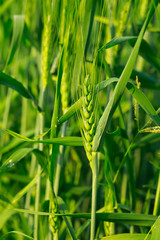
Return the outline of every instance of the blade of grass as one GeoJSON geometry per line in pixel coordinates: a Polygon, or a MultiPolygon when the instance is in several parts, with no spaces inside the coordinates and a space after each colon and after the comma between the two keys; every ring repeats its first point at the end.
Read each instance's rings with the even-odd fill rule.
{"type": "Polygon", "coordinates": [[[13,24],[13,33],[12,40],[10,48],[10,53],[9,53],[5,68],[6,69],[8,65],[12,62],[14,56],[20,44],[23,31],[24,25],[24,17],[26,16],[22,15],[14,15],[13,24]]]}
{"type": "MultiPolygon", "coordinates": [[[[96,213],[96,219],[102,221],[113,222],[117,223],[133,225],[138,226],[152,226],[157,219],[157,216],[149,215],[145,214],[129,213],[96,213]]],[[[50,215],[64,216],[68,216],[74,218],[79,218],[90,219],[91,217],[91,213],[76,213],[70,214],[72,213],[60,214],[56,214],[44,212],[36,212],[31,210],[25,209],[21,209],[15,208],[11,211],[20,212],[36,215],[35,214],[47,216],[50,215]]]]}
{"type": "Polygon", "coordinates": [[[42,111],[40,107],[38,106],[37,102],[30,92],[21,84],[23,83],[21,83],[14,78],[9,75],[4,73],[5,72],[0,71],[0,85],[3,85],[12,89],[19,93],[20,95],[26,98],[31,100],[38,110],[39,111],[41,112],[42,111]]]}
{"type": "Polygon", "coordinates": [[[8,170],[12,167],[14,166],[27,155],[32,152],[32,153],[36,155],[37,159],[43,170],[47,170],[46,169],[47,160],[45,163],[45,154],[41,151],[39,149],[29,148],[21,148],[19,149],[12,154],[3,164],[0,168],[0,173],[3,173],[8,170]]]}
{"type": "Polygon", "coordinates": [[[68,146],[83,146],[83,141],[82,137],[61,137],[48,139],[42,140],[38,140],[30,139],[19,134],[10,130],[4,130],[0,129],[0,132],[4,132],[11,135],[11,136],[21,139],[21,140],[33,143],[39,143],[50,144],[54,144],[68,146]]]}
{"type": "MultiPolygon", "coordinates": [[[[160,217],[158,217],[154,224],[152,228],[152,231],[151,240],[159,240],[160,232],[160,217]]],[[[146,239],[148,240],[148,238],[146,239]]]]}
{"type": "MultiPolygon", "coordinates": [[[[157,58],[155,53],[151,46],[148,44],[146,40],[142,39],[142,42],[139,50],[139,54],[146,60],[153,65],[156,69],[160,70],[160,60],[157,58]]],[[[125,42],[129,42],[132,47],[134,47],[136,40],[137,42],[138,37],[132,36],[126,36],[122,37],[116,37],[114,38],[108,43],[104,46],[99,49],[99,51],[105,50],[125,42]]]]}
{"type": "Polygon", "coordinates": [[[59,110],[60,100],[60,94],[61,82],[63,70],[62,59],[63,61],[63,55],[64,51],[62,50],[60,62],[58,72],[58,77],[56,89],[56,93],[54,105],[54,109],[51,123],[51,138],[56,137],[57,133],[58,119],[59,110]]]}
{"type": "Polygon", "coordinates": [[[32,237],[25,234],[21,232],[15,231],[11,231],[5,234],[1,237],[0,236],[0,240],[2,240],[8,235],[12,234],[16,234],[24,237],[30,239],[34,239],[32,237]]]}

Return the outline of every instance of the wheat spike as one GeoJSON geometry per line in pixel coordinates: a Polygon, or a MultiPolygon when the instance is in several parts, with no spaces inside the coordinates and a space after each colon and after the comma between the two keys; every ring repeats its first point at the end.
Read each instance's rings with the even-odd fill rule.
{"type": "Polygon", "coordinates": [[[68,54],[67,54],[64,66],[64,67],[61,83],[61,94],[62,110],[64,114],[65,112],[66,111],[68,107],[69,97],[69,78],[68,63],[68,54]]]}
{"type": "Polygon", "coordinates": [[[83,92],[84,96],[83,101],[82,112],[83,126],[83,130],[85,142],[85,146],[86,154],[92,168],[92,146],[93,140],[95,133],[95,122],[94,105],[95,101],[94,94],[94,89],[91,83],[91,81],[89,76],[88,74],[84,81],[83,92]]]}
{"type": "Polygon", "coordinates": [[[158,126],[154,126],[156,127],[152,127],[146,128],[141,130],[140,132],[145,132],[156,133],[160,133],[160,127],[158,126]]]}
{"type": "MultiPolygon", "coordinates": [[[[51,215],[49,216],[49,220],[51,228],[51,229],[53,236],[54,237],[58,229],[59,224],[58,223],[58,217],[55,215],[51,215]]],[[[54,197],[52,202],[51,200],[51,213],[55,213],[54,214],[58,213],[58,207],[56,198],[54,197]]]]}
{"type": "Polygon", "coordinates": [[[42,53],[41,66],[41,70],[43,86],[45,88],[47,84],[49,76],[50,70],[51,60],[52,52],[50,48],[52,44],[52,33],[53,33],[51,17],[49,16],[44,24],[43,34],[42,39],[42,53]]]}

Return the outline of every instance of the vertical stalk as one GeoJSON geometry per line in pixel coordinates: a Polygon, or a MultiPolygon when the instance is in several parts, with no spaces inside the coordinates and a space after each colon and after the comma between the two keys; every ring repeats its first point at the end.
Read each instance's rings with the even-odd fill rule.
{"type": "MultiPolygon", "coordinates": [[[[32,154],[31,163],[29,174],[29,177],[33,178],[34,176],[35,171],[37,164],[36,158],[35,155],[32,154]]],[[[31,189],[27,192],[25,202],[25,208],[28,209],[30,205],[31,197],[32,189],[31,189]]],[[[34,132],[35,136],[39,135],[39,115],[37,112],[36,120],[35,133],[34,132]]],[[[32,226],[32,216],[29,216],[30,215],[26,213],[25,212],[25,217],[27,217],[27,216],[29,217],[28,221],[30,226],[32,226]]],[[[39,147],[36,145],[38,144],[34,145],[35,147],[39,147]]]]}
{"type": "MultiPolygon", "coordinates": [[[[10,89],[8,89],[8,92],[6,102],[5,109],[3,117],[2,128],[6,129],[7,128],[8,120],[8,119],[10,108],[12,94],[12,90],[10,89]]],[[[4,140],[4,135],[1,137],[0,146],[3,146],[5,139],[4,140]]],[[[1,154],[0,156],[1,158],[1,154]]]]}
{"type": "MultiPolygon", "coordinates": [[[[39,209],[40,191],[41,179],[41,178],[40,176],[37,180],[36,194],[35,205],[35,211],[37,212],[39,209]]],[[[39,239],[38,232],[39,232],[38,229],[38,221],[39,216],[37,215],[35,215],[34,222],[34,240],[38,240],[39,239]]],[[[39,102],[40,106],[44,107],[43,106],[45,94],[45,86],[44,88],[41,82],[40,87],[41,85],[40,93],[39,102]]],[[[38,116],[39,121],[38,125],[39,129],[39,133],[42,134],[43,132],[44,120],[44,116],[40,113],[38,116]]],[[[39,164],[38,166],[37,172],[38,174],[41,172],[41,168],[39,164]]],[[[39,144],[39,149],[42,150],[43,150],[43,144],[39,144]]],[[[41,140],[43,139],[41,138],[40,138],[41,140]]]]}
{"type": "MultiPolygon", "coordinates": [[[[60,177],[62,165],[63,155],[64,151],[64,147],[62,144],[60,147],[60,151],[57,162],[55,177],[54,186],[54,190],[56,197],[58,194],[59,187],[60,177]]],[[[65,122],[62,127],[62,132],[61,137],[64,137],[66,132],[67,122],[65,122]]]]}
{"type": "Polygon", "coordinates": [[[156,194],[154,207],[153,212],[154,217],[155,216],[158,216],[160,212],[160,172],[159,170],[158,181],[156,194]]]}
{"type": "Polygon", "coordinates": [[[94,240],[95,236],[96,217],[96,212],[97,198],[97,194],[98,178],[98,153],[96,152],[92,152],[92,159],[93,163],[92,174],[92,194],[91,211],[91,223],[90,236],[90,240],[94,240]]]}
{"type": "MultiPolygon", "coordinates": [[[[59,109],[60,101],[60,91],[62,75],[63,69],[62,68],[63,50],[62,52],[59,67],[57,84],[56,87],[56,93],[55,97],[54,108],[51,123],[51,131],[50,138],[53,138],[57,137],[58,118],[59,109]]],[[[57,213],[57,200],[55,196],[53,185],[54,176],[55,160],[54,152],[55,150],[55,145],[52,145],[51,148],[51,157],[49,165],[49,173],[50,187],[50,212],[55,213],[57,213]]],[[[53,236],[55,240],[57,239],[58,240],[58,228],[57,217],[55,216],[50,216],[49,219],[53,236]]]]}
{"type": "MultiPolygon", "coordinates": [[[[39,208],[40,191],[40,183],[41,181],[40,176],[37,180],[36,194],[35,205],[35,211],[37,212],[39,208]]],[[[36,213],[34,220],[34,240],[38,240],[39,239],[38,234],[38,216],[36,213]]],[[[41,170],[41,168],[39,164],[38,167],[37,174],[40,174],[41,170]]]]}

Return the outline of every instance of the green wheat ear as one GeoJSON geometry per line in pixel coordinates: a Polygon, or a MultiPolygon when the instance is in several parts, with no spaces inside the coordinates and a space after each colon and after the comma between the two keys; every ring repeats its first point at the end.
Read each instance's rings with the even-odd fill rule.
{"type": "Polygon", "coordinates": [[[44,88],[46,87],[48,81],[50,70],[51,63],[51,59],[52,53],[50,47],[51,49],[52,43],[52,35],[53,31],[52,26],[52,18],[49,16],[46,20],[44,24],[43,34],[42,39],[42,55],[41,64],[42,80],[44,88]]]}
{"type": "Polygon", "coordinates": [[[69,93],[68,84],[69,86],[68,77],[69,77],[68,74],[68,65],[69,64],[65,63],[64,69],[61,82],[61,93],[62,109],[63,113],[65,113],[65,111],[66,111],[68,107],[69,97],[69,93]]]}
{"type": "MultiPolygon", "coordinates": [[[[57,231],[59,227],[58,221],[58,217],[55,215],[50,215],[49,217],[49,221],[51,229],[53,236],[53,237],[55,236],[57,231]]],[[[52,201],[51,202],[51,213],[55,213],[54,214],[58,213],[58,206],[56,198],[54,197],[52,201]]]]}
{"type": "Polygon", "coordinates": [[[65,46],[64,61],[64,65],[62,78],[61,83],[61,95],[62,109],[63,113],[65,113],[68,107],[69,101],[70,90],[69,85],[70,84],[69,79],[70,58],[69,55],[69,37],[70,31],[69,29],[65,35],[64,46],[65,46]]]}
{"type": "Polygon", "coordinates": [[[91,82],[89,75],[87,75],[84,82],[83,91],[83,100],[82,109],[81,113],[83,122],[83,133],[85,142],[85,146],[86,154],[90,164],[90,165],[92,169],[92,146],[93,140],[95,133],[95,128],[96,126],[94,109],[95,101],[94,92],[94,88],[91,82]]]}

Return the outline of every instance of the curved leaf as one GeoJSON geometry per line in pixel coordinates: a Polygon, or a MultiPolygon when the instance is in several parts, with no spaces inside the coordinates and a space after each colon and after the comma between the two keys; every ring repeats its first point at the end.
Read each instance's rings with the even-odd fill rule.
{"type": "Polygon", "coordinates": [[[107,49],[108,49],[124,42],[129,41],[133,41],[135,43],[137,39],[137,37],[135,36],[122,36],[122,37],[120,36],[118,37],[113,38],[110,42],[109,42],[100,48],[99,51],[101,51],[107,49]]]}
{"type": "Polygon", "coordinates": [[[25,149],[20,149],[13,153],[3,164],[0,168],[0,173],[4,172],[15,165],[17,163],[29,153],[34,149],[31,148],[23,148],[25,149]]]}
{"type": "Polygon", "coordinates": [[[61,137],[48,139],[42,140],[38,140],[30,139],[17,133],[10,130],[8,130],[0,129],[1,132],[4,132],[9,134],[14,137],[21,139],[21,140],[33,143],[39,143],[50,144],[54,144],[68,146],[83,146],[83,141],[82,137],[61,137]]]}
{"type": "Polygon", "coordinates": [[[43,170],[46,170],[46,166],[47,162],[45,158],[45,156],[43,152],[37,149],[31,148],[22,148],[20,149],[19,149],[12,154],[3,164],[0,168],[0,173],[2,173],[9,169],[19,162],[21,160],[27,155],[32,152],[36,155],[37,159],[43,170]]]}
{"type": "MultiPolygon", "coordinates": [[[[160,234],[160,218],[159,216],[152,227],[152,231],[151,240],[159,240],[160,234]]],[[[146,239],[148,240],[148,238],[146,239]]]]}
{"type": "Polygon", "coordinates": [[[38,110],[39,111],[41,112],[42,111],[40,107],[38,106],[37,102],[31,94],[23,85],[23,84],[18,81],[14,78],[7,74],[1,71],[0,72],[0,84],[10,88],[16,91],[22,96],[28,99],[32,100],[32,101],[38,110]]]}
{"type": "Polygon", "coordinates": [[[129,82],[127,84],[127,88],[135,99],[136,99],[139,104],[146,112],[152,119],[157,125],[160,125],[160,119],[158,115],[153,107],[151,103],[148,99],[143,92],[134,85],[129,82]]]}
{"type": "MultiPolygon", "coordinates": [[[[142,42],[139,50],[139,54],[146,60],[150,63],[156,68],[159,70],[160,70],[160,61],[156,56],[156,54],[150,45],[148,44],[146,40],[142,39],[142,42]]],[[[135,44],[138,38],[139,37],[133,36],[124,36],[120,37],[116,37],[112,39],[112,40],[98,50],[101,51],[123,43],[127,41],[127,43],[128,41],[133,48],[135,44]]]]}
{"type": "Polygon", "coordinates": [[[32,237],[25,234],[21,232],[17,231],[11,231],[5,234],[1,237],[0,236],[0,240],[3,240],[7,235],[12,234],[16,234],[24,237],[30,239],[34,239],[32,237]]]}
{"type": "Polygon", "coordinates": [[[23,31],[24,25],[24,20],[25,16],[23,15],[14,15],[13,24],[13,33],[12,40],[10,48],[10,52],[8,56],[7,62],[5,68],[6,70],[7,65],[9,65],[12,61],[15,54],[20,44],[21,39],[23,31]]]}

